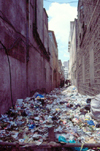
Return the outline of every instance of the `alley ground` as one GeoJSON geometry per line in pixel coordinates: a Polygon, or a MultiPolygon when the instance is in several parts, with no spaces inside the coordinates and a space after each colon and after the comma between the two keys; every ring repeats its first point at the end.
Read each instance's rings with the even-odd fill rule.
{"type": "Polygon", "coordinates": [[[82,145],[87,144],[91,144],[91,146],[96,145],[94,144],[100,143],[100,126],[99,122],[98,122],[92,118],[91,113],[91,99],[87,96],[86,96],[79,94],[75,86],[68,86],[70,87],[59,88],[55,89],[48,94],[39,94],[37,91],[32,97],[28,97],[25,99],[18,99],[15,106],[14,105],[14,109],[12,108],[5,114],[0,116],[0,145],[2,146],[3,143],[10,144],[8,143],[16,144],[16,143],[24,146],[25,147],[29,146],[30,144],[40,147],[38,146],[45,145],[54,146],[56,147],[60,145],[71,144],[81,144],[80,148],[73,145],[73,147],[70,146],[70,150],[83,150],[85,151],[90,149],[86,148],[82,149],[82,145]]]}

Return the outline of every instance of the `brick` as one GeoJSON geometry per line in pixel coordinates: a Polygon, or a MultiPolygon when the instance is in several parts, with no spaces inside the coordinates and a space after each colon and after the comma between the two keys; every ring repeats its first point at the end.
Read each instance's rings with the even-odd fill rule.
{"type": "MultiPolygon", "coordinates": [[[[80,70],[78,70],[79,66],[79,59],[77,59],[77,74],[79,74],[79,77],[77,81],[78,85],[78,89],[81,93],[85,92],[85,94],[88,94],[95,95],[99,93],[100,93],[99,87],[100,81],[100,62],[100,39],[99,41],[100,36],[100,32],[98,32],[100,28],[100,13],[99,15],[100,5],[95,4],[99,1],[92,2],[94,1],[86,0],[88,1],[83,0],[81,1],[79,0],[78,9],[78,14],[80,14],[80,7],[82,4],[81,2],[83,2],[83,9],[84,18],[80,18],[80,15],[78,15],[79,17],[78,24],[80,28],[82,24],[82,23],[86,24],[87,28],[86,32],[84,36],[81,40],[81,42],[79,38],[78,39],[78,43],[80,44],[78,50],[79,48],[80,53],[77,54],[77,58],[82,58],[82,57],[84,53],[85,59],[85,74],[86,78],[85,79],[85,84],[83,88],[83,81],[82,64],[80,64],[80,70]],[[90,78],[90,55],[89,53],[91,49],[93,49],[94,55],[94,82],[91,87],[90,78]],[[92,5],[87,5],[87,3],[91,4],[92,5]]],[[[81,27],[78,34],[79,37],[80,32],[82,36],[83,29],[81,27]]]]}

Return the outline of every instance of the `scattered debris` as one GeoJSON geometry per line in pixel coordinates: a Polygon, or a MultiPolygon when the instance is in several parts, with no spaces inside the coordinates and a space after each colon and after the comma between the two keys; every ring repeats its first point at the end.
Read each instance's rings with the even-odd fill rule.
{"type": "MultiPolygon", "coordinates": [[[[79,95],[75,86],[71,86],[67,88],[60,88],[54,90],[49,94],[41,94],[35,93],[33,97],[28,97],[25,99],[18,99],[16,102],[15,107],[13,110],[12,108],[5,114],[0,116],[0,142],[6,142],[27,143],[32,143],[36,145],[45,144],[49,144],[50,142],[57,143],[83,143],[81,144],[88,143],[100,143],[100,122],[99,122],[91,117],[91,98],[88,97],[80,94],[79,95]]],[[[84,150],[88,150],[86,147],[84,150]]]]}

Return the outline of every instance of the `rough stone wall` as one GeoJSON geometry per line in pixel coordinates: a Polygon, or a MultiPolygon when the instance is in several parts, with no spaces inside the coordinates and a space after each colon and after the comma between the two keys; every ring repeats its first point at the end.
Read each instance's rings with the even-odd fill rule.
{"type": "Polygon", "coordinates": [[[92,1],[91,3],[90,0],[86,1],[88,2],[85,2],[92,5],[86,5],[84,0],[84,17],[83,21],[85,26],[81,26],[82,24],[82,20],[81,22],[79,18],[79,29],[82,29],[80,30],[79,31],[79,37],[80,35],[81,32],[81,39],[79,38],[79,47],[77,51],[77,83],[79,92],[85,94],[91,95],[95,95],[99,93],[100,93],[100,88],[99,90],[100,84],[100,31],[100,8],[99,1],[96,0],[94,6],[92,1]],[[89,9],[87,8],[91,8],[91,10],[89,9]],[[88,17],[88,21],[87,19],[88,17]],[[89,13],[90,12],[92,13],[89,13]]]}

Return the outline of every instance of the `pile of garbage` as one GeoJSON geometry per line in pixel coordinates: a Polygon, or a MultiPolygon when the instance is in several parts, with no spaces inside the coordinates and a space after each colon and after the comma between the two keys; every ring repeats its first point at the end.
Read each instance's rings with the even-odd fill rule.
{"type": "Polygon", "coordinates": [[[75,86],[71,86],[67,88],[57,88],[52,91],[48,94],[43,94],[35,93],[32,97],[28,97],[25,99],[18,99],[16,102],[14,109],[12,108],[5,114],[0,116],[0,142],[9,142],[28,143],[32,143],[36,145],[47,144],[51,142],[49,141],[53,141],[57,143],[83,143],[81,144],[88,143],[100,143],[100,122],[93,118],[93,117],[91,113],[91,98],[88,96],[86,96],[79,94],[75,86]]]}

